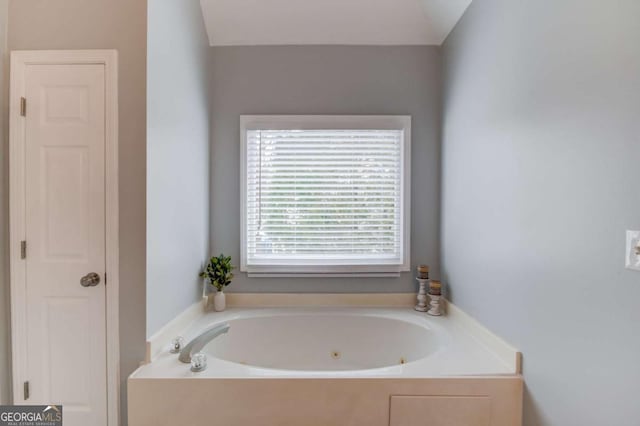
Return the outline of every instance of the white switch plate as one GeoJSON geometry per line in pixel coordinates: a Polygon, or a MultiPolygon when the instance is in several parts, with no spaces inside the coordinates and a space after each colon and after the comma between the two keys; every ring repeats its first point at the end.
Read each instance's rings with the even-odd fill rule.
{"type": "Polygon", "coordinates": [[[640,231],[633,231],[627,230],[626,235],[626,245],[625,260],[626,268],[633,270],[640,271],[640,253],[637,252],[640,251],[640,231]]]}

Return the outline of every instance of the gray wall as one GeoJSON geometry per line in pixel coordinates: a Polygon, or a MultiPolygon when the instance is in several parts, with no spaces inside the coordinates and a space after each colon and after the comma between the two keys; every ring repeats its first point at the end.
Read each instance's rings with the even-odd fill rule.
{"type": "Polygon", "coordinates": [[[0,0],[0,405],[10,402],[10,348],[9,344],[10,318],[8,239],[8,146],[7,140],[8,136],[8,113],[7,109],[8,69],[7,35],[8,25],[8,0],[0,0]]]}
{"type": "MultiPolygon", "coordinates": [[[[61,0],[57,1],[41,0],[11,0],[9,6],[9,48],[13,50],[22,49],[47,49],[116,48],[119,53],[119,134],[120,222],[120,365],[122,389],[121,395],[123,419],[126,420],[126,378],[145,357],[145,243],[146,135],[146,0],[61,0]]],[[[1,176],[2,184],[6,186],[7,176],[6,172],[1,176]]]]}
{"type": "Polygon", "coordinates": [[[147,336],[151,335],[189,306],[200,298],[201,290],[198,274],[208,253],[209,231],[209,120],[208,81],[209,47],[199,2],[198,0],[153,0],[148,7],[147,112],[147,336]]]}
{"type": "MultiPolygon", "coordinates": [[[[269,47],[216,47],[211,49],[212,71],[212,106],[211,211],[212,221],[211,244],[214,254],[225,252],[238,264],[240,255],[239,168],[239,115],[244,114],[405,114],[413,116],[412,163],[412,234],[411,249],[412,267],[422,262],[431,265],[437,277],[439,262],[439,165],[441,65],[440,49],[436,47],[273,46],[269,47]]],[[[412,292],[416,287],[412,272],[393,279],[250,278],[238,272],[228,291],[241,292],[412,292]]]]}
{"type": "Polygon", "coordinates": [[[640,192],[637,185],[640,145],[640,3],[636,0],[603,1],[599,0],[475,0],[444,45],[446,83],[444,101],[442,245],[443,271],[455,303],[523,351],[527,393],[525,403],[526,425],[637,426],[640,419],[640,331],[640,273],[623,269],[625,229],[640,229],[640,192]]]}

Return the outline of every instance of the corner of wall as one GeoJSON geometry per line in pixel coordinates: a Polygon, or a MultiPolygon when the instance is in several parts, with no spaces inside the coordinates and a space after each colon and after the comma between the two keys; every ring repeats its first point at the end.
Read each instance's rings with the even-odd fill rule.
{"type": "Polygon", "coordinates": [[[148,17],[147,96],[147,223],[146,332],[148,338],[182,311],[201,299],[201,288],[198,273],[208,253],[209,233],[209,165],[210,125],[209,106],[208,42],[199,2],[195,0],[180,2],[160,0],[149,6],[148,17]]]}

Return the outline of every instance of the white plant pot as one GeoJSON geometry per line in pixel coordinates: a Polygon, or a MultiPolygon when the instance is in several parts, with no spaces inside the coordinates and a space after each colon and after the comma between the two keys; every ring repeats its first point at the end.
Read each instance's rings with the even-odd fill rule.
{"type": "Polygon", "coordinates": [[[225,310],[226,306],[226,297],[223,291],[217,291],[214,295],[214,309],[216,312],[220,312],[225,310]]]}

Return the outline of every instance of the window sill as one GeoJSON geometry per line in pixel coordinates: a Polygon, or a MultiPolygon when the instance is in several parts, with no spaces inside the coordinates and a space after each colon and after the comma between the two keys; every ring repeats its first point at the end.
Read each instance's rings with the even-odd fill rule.
{"type": "Polygon", "coordinates": [[[280,273],[248,272],[247,275],[250,278],[396,278],[400,276],[400,272],[386,272],[388,273],[381,272],[365,273],[361,272],[351,273],[299,273],[301,272],[293,273],[280,273]]]}

